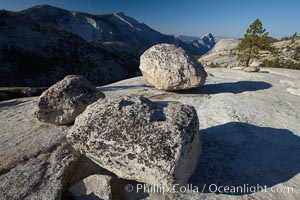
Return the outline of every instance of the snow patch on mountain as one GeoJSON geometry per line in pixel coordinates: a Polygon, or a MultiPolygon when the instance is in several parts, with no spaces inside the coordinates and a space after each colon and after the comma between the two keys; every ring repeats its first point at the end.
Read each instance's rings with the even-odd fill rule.
{"type": "Polygon", "coordinates": [[[98,28],[97,23],[94,19],[88,17],[86,18],[88,23],[92,25],[95,29],[99,30],[99,26],[98,28]]]}
{"type": "Polygon", "coordinates": [[[122,21],[126,23],[131,27],[139,31],[140,31],[142,30],[134,26],[129,22],[127,21],[119,15],[117,14],[119,13],[114,13],[114,16],[121,20],[122,21]]]}

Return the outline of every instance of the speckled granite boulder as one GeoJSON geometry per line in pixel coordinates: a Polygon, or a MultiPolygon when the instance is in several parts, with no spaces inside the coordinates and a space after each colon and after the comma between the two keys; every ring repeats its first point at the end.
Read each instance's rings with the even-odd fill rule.
{"type": "Polygon", "coordinates": [[[68,124],[74,121],[77,116],[83,112],[88,105],[96,101],[100,98],[104,98],[105,96],[102,92],[98,91],[95,86],[82,76],[76,75],[69,75],[62,80],[52,86],[42,94],[39,98],[37,102],[37,107],[35,113],[36,116],[40,121],[58,125],[68,124]]]}
{"type": "Polygon", "coordinates": [[[140,69],[146,81],[158,89],[168,91],[179,90],[183,90],[198,87],[204,84],[206,79],[207,75],[202,65],[199,63],[191,56],[185,51],[181,48],[171,44],[159,44],[150,48],[144,52],[140,59],[140,69]]]}
{"type": "Polygon", "coordinates": [[[179,103],[159,103],[153,102],[143,97],[131,97],[127,96],[108,99],[100,100],[88,106],[84,113],[83,113],[76,118],[74,126],[70,129],[67,135],[68,141],[83,154],[92,159],[102,167],[114,173],[118,176],[122,178],[153,184],[161,184],[165,186],[170,186],[175,183],[182,184],[186,182],[194,170],[200,153],[198,117],[194,108],[190,106],[179,103]]]}

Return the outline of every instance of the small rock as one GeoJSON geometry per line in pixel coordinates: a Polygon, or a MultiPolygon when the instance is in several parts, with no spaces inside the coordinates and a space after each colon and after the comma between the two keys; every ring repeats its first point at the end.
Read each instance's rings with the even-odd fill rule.
{"type": "Polygon", "coordinates": [[[237,70],[242,70],[244,68],[242,67],[233,67],[230,69],[237,70]]]}
{"type": "Polygon", "coordinates": [[[32,96],[36,93],[36,89],[35,88],[27,87],[24,91],[24,93],[28,96],[32,96]]]}
{"type": "Polygon", "coordinates": [[[112,198],[111,182],[112,178],[111,176],[95,174],[95,175],[88,176],[88,177],[84,179],[77,182],[68,189],[68,191],[73,195],[71,196],[77,200],[97,200],[95,199],[111,200],[112,198]]]}
{"type": "Polygon", "coordinates": [[[74,147],[93,160],[102,167],[114,173],[121,178],[152,184],[161,184],[165,186],[171,186],[175,183],[182,184],[186,183],[188,179],[194,170],[200,153],[199,134],[199,124],[197,115],[194,107],[178,103],[155,103],[143,97],[127,97],[129,96],[100,100],[88,106],[84,113],[77,117],[74,125],[69,131],[66,138],[72,143],[74,147]]]}
{"type": "Polygon", "coordinates": [[[98,91],[95,86],[82,76],[73,75],[69,75],[62,80],[50,87],[49,89],[42,93],[37,102],[37,108],[35,114],[40,121],[58,125],[68,124],[74,121],[76,117],[80,114],[85,110],[86,106],[96,101],[100,98],[104,98],[105,96],[102,92],[98,91]]]}
{"type": "Polygon", "coordinates": [[[292,88],[287,88],[287,90],[290,94],[298,96],[300,96],[300,88],[294,88],[290,87],[292,88]]]}
{"type": "Polygon", "coordinates": [[[245,72],[257,72],[261,69],[258,67],[254,67],[248,66],[250,67],[244,67],[242,70],[245,72]]]}
{"type": "Polygon", "coordinates": [[[198,87],[204,84],[206,79],[207,75],[202,65],[198,63],[195,59],[182,49],[170,44],[159,44],[152,47],[145,51],[141,57],[140,62],[140,69],[146,81],[158,89],[168,91],[181,90],[193,88],[198,87]]]}
{"type": "Polygon", "coordinates": [[[290,87],[295,88],[300,88],[300,80],[292,80],[282,79],[284,80],[280,80],[280,83],[289,85],[290,87]]]}
{"type": "Polygon", "coordinates": [[[252,62],[251,61],[250,67],[254,67],[258,68],[262,66],[262,62],[255,60],[252,62]]]}

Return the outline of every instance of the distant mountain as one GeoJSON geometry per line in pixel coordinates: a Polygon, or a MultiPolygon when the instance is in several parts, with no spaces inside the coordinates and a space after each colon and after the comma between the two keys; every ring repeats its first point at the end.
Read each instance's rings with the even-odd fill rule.
{"type": "Polygon", "coordinates": [[[201,38],[197,40],[192,40],[187,42],[189,45],[190,43],[191,48],[187,48],[186,50],[195,55],[202,55],[204,54],[214,47],[216,43],[214,38],[212,34],[211,33],[207,33],[201,38]],[[196,48],[196,49],[194,48],[195,46],[196,48]]]}
{"type": "Polygon", "coordinates": [[[175,37],[177,39],[182,40],[180,41],[187,42],[193,40],[197,40],[201,38],[199,37],[193,36],[179,35],[175,35],[177,34],[171,36],[175,37]]]}
{"type": "MultiPolygon", "coordinates": [[[[88,41],[93,41],[110,42],[110,46],[121,46],[122,51],[124,51],[138,57],[147,49],[152,46],[159,43],[171,43],[179,46],[189,51],[193,54],[201,55],[215,44],[203,42],[199,39],[196,41],[201,41],[197,46],[192,43],[187,43],[174,36],[166,35],[154,30],[145,24],[139,22],[132,18],[127,16],[123,13],[117,13],[101,15],[93,15],[85,13],[69,11],[50,6],[44,5],[42,6],[37,6],[23,11],[19,13],[22,17],[31,19],[38,23],[45,25],[50,25],[76,34],[88,41]]],[[[208,35],[213,38],[214,37],[210,34],[204,36],[205,39],[208,35]]]]}
{"type": "Polygon", "coordinates": [[[105,84],[134,76],[139,64],[139,56],[147,49],[153,45],[160,43],[169,43],[177,45],[195,55],[202,55],[214,46],[214,40],[211,34],[207,35],[200,39],[192,41],[185,42],[173,36],[162,34],[139,22],[132,18],[120,13],[101,15],[93,15],[85,13],[69,11],[46,5],[42,5],[18,12],[0,11],[0,86],[15,85],[26,86],[49,85],[61,79],[68,74],[82,74],[97,85],[105,84]]]}
{"type": "Polygon", "coordinates": [[[130,72],[122,58],[118,55],[100,48],[97,48],[79,36],[70,32],[65,31],[52,26],[47,26],[39,24],[32,20],[26,19],[12,12],[0,11],[0,86],[48,86],[60,80],[65,76],[69,74],[82,74],[94,83],[99,85],[116,81],[130,77],[130,72]]]}

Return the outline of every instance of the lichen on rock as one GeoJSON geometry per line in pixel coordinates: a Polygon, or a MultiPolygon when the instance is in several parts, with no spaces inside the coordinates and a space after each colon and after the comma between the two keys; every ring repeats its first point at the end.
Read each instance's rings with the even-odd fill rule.
{"type": "Polygon", "coordinates": [[[134,97],[127,96],[122,97],[100,100],[87,107],[86,111],[76,118],[74,126],[68,132],[67,138],[80,152],[93,160],[102,167],[114,173],[118,176],[122,178],[153,184],[161,184],[167,186],[177,183],[186,183],[189,177],[193,172],[197,163],[197,159],[200,153],[198,117],[194,108],[190,106],[179,103],[163,103],[153,102],[144,97],[134,97]]]}

